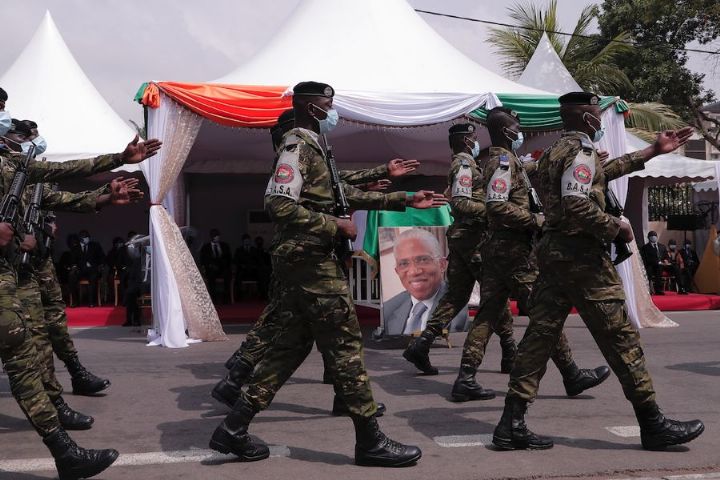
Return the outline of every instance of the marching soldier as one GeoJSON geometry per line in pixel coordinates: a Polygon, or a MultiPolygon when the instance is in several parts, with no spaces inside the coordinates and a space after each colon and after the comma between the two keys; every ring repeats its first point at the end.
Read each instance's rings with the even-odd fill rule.
{"type": "Polygon", "coordinates": [[[704,425],[698,420],[683,422],[667,419],[659,410],[637,331],[628,320],[622,283],[608,253],[607,245],[617,238],[626,242],[634,240],[629,223],[605,213],[605,182],[630,171],[642,169],[645,162],[657,155],[671,152],[686,142],[692,133],[690,128],[659,133],[654,145],[611,161],[604,169],[594,145],[604,134],[600,118],[599,97],[591,93],[578,92],[560,96],[561,112],[565,133],[541,158],[538,168],[539,179],[546,189],[543,201],[545,208],[544,234],[538,248],[539,276],[534,286],[529,325],[522,340],[511,376],[503,414],[494,432],[493,443],[500,449],[545,449],[553,447],[553,441],[530,432],[524,421],[527,404],[535,399],[540,381],[545,372],[547,362],[559,340],[564,322],[572,307],[576,308],[623,387],[625,396],[632,404],[640,426],[642,447],[655,450],[691,441],[704,431],[704,425]]]}
{"type": "MultiPolygon", "coordinates": [[[[57,412],[45,391],[41,379],[41,365],[32,339],[23,323],[22,316],[22,307],[17,297],[17,286],[16,273],[8,258],[8,250],[13,250],[15,226],[7,223],[0,223],[0,246],[5,249],[0,258],[0,357],[9,379],[11,390],[20,407],[53,455],[60,478],[86,478],[103,471],[117,459],[119,453],[113,449],[101,450],[89,450],[79,447],[69,436],[59,423],[57,412]]],[[[50,182],[70,177],[86,176],[116,168],[126,163],[137,163],[155,154],[162,144],[156,140],[139,143],[137,136],[121,154],[105,155],[93,159],[56,163],[31,163],[27,171],[28,183],[43,181],[50,182]]],[[[0,164],[2,171],[0,194],[5,195],[11,186],[18,159],[10,153],[28,140],[25,133],[11,129],[0,141],[0,164]]],[[[34,239],[25,239],[23,248],[30,251],[35,247],[34,239]]]]}
{"type": "MultiPolygon", "coordinates": [[[[404,357],[427,375],[437,375],[439,370],[430,364],[429,355],[430,346],[457,314],[467,305],[476,281],[480,281],[482,260],[477,248],[484,238],[487,228],[484,185],[481,179],[483,170],[478,164],[476,158],[480,152],[475,125],[467,123],[453,125],[449,130],[449,141],[453,157],[448,179],[451,196],[451,207],[454,220],[447,233],[449,249],[447,274],[448,289],[439,302],[420,337],[411,343],[403,353],[404,357]]],[[[509,308],[506,304],[504,309],[498,312],[498,322],[483,325],[484,329],[476,329],[477,341],[482,343],[483,350],[493,331],[500,337],[502,350],[501,372],[509,374],[516,348],[513,337],[512,318],[509,308]]],[[[484,389],[474,381],[474,372],[469,372],[453,396],[457,401],[491,399],[495,396],[492,391],[484,389]]]]}
{"type": "MultiPolygon", "coordinates": [[[[453,398],[466,399],[469,385],[475,384],[475,374],[484,356],[489,325],[505,310],[510,294],[514,296],[523,310],[528,311],[528,300],[537,275],[537,270],[532,247],[533,236],[542,227],[543,217],[539,212],[532,212],[529,203],[530,186],[521,163],[514,153],[521,145],[523,139],[517,114],[508,108],[498,107],[488,112],[487,123],[491,141],[490,155],[481,181],[486,187],[486,208],[489,225],[488,238],[480,247],[483,264],[481,279],[480,305],[464,345],[460,370],[452,392],[453,398]]],[[[562,374],[564,387],[568,396],[574,396],[603,382],[611,373],[605,365],[592,370],[578,368],[574,361],[565,335],[561,333],[557,347],[553,352],[552,359],[562,374]]]]}
{"type": "MultiPolygon", "coordinates": [[[[233,453],[245,461],[260,460],[269,457],[268,447],[253,442],[247,432],[249,424],[257,412],[268,407],[274,395],[305,358],[308,344],[315,340],[320,350],[330,362],[335,384],[349,410],[356,432],[355,461],[358,465],[399,467],[413,465],[421,456],[420,449],[390,440],[380,430],[375,416],[376,408],[363,359],[362,338],[342,262],[334,250],[337,242],[357,236],[354,224],[350,220],[333,216],[335,200],[325,149],[320,146],[320,135],[330,131],[338,121],[337,112],[332,109],[333,89],[328,85],[315,82],[302,82],[294,88],[295,128],[286,134],[279,149],[280,155],[265,195],[266,207],[276,225],[272,254],[276,283],[273,294],[277,299],[278,319],[282,319],[282,333],[273,343],[257,367],[246,392],[242,392],[232,411],[215,431],[210,441],[210,447],[224,453],[233,453]]],[[[377,209],[429,208],[442,204],[442,195],[421,191],[414,194],[399,192],[383,195],[374,202],[377,209]]]]}

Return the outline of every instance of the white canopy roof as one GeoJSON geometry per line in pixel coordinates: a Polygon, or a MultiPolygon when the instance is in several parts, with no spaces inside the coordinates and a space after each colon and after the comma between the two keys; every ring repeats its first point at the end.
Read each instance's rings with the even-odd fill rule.
{"type": "Polygon", "coordinates": [[[429,26],[405,0],[304,0],[296,9],[267,45],[246,63],[232,72],[211,82],[252,85],[292,85],[305,80],[315,80],[329,83],[338,91],[402,92],[409,93],[517,93],[540,94],[547,93],[515,83],[482,67],[457,50],[429,26]]]}
{"type": "MultiPolygon", "coordinates": [[[[556,93],[561,95],[569,92],[582,90],[560,59],[545,33],[544,33],[530,61],[518,81],[526,85],[556,93]]],[[[715,174],[715,162],[689,158],[675,153],[658,156],[647,163],[644,170],[631,173],[629,177],[675,178],[679,181],[686,181],[713,178],[715,174]]],[[[650,145],[637,137],[626,131],[626,144],[629,152],[640,150],[650,145]]]]}
{"type": "Polygon", "coordinates": [[[577,83],[562,62],[551,43],[546,33],[543,34],[531,58],[522,74],[518,79],[518,83],[531,87],[542,90],[556,93],[560,95],[571,92],[583,91],[577,83]]]}
{"type": "MultiPolygon", "coordinates": [[[[35,120],[38,124],[40,133],[47,141],[48,149],[44,155],[50,161],[62,161],[71,159],[88,158],[103,154],[121,151],[135,134],[134,130],[121,120],[88,79],[63,40],[49,12],[47,12],[42,22],[28,44],[5,74],[0,77],[0,85],[8,92],[9,98],[6,107],[15,118],[35,120]],[[82,126],[82,135],[78,132],[82,126]]],[[[128,171],[138,170],[136,166],[130,165],[122,168],[128,171]]]]}

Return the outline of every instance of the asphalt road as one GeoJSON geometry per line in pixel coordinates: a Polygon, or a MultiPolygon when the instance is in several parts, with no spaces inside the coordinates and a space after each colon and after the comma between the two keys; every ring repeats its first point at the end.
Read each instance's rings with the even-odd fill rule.
{"type": "MultiPolygon", "coordinates": [[[[117,464],[97,478],[106,479],[308,479],[319,480],[384,478],[401,479],[570,478],[588,476],[603,478],[650,477],[695,473],[712,479],[720,469],[720,443],[716,437],[720,427],[720,312],[671,313],[679,328],[642,330],[644,347],[661,407],[670,418],[704,420],[707,430],[698,440],[666,452],[644,452],[640,447],[636,419],[614,375],[599,387],[575,399],[566,399],[558,371],[550,365],[537,401],[526,416],[532,430],[553,437],[557,445],[551,450],[539,452],[498,452],[489,447],[490,437],[502,410],[508,376],[499,373],[500,349],[496,339],[492,340],[478,378],[483,385],[499,392],[495,400],[457,404],[449,401],[449,392],[458,367],[464,333],[451,336],[455,348],[435,347],[432,352],[433,361],[440,369],[439,377],[416,376],[414,368],[402,359],[400,349],[369,341],[365,355],[376,399],[387,404],[388,414],[380,420],[381,427],[391,438],[422,447],[423,457],[416,467],[392,470],[353,466],[354,436],[350,419],[331,417],[332,387],[322,384],[322,360],[315,351],[280,392],[269,410],[258,415],[251,426],[251,433],[273,447],[271,459],[247,465],[208,451],[208,439],[227,409],[210,398],[209,391],[224,373],[223,362],[242,340],[247,328],[229,328],[229,342],[200,344],[176,351],[146,346],[142,335],[120,327],[79,330],[72,332],[84,363],[93,371],[113,380],[107,395],[91,398],[66,394],[66,399],[73,408],[96,417],[93,430],[71,434],[82,447],[114,447],[122,453],[117,464]]],[[[0,374],[0,479],[29,480],[55,478],[50,456],[11,398],[6,376],[0,374]]],[[[566,327],[577,362],[582,367],[594,367],[605,362],[579,318],[572,315],[566,327]]],[[[70,387],[68,372],[59,366],[60,382],[70,387]]],[[[521,338],[527,319],[517,320],[516,338],[521,338]]]]}

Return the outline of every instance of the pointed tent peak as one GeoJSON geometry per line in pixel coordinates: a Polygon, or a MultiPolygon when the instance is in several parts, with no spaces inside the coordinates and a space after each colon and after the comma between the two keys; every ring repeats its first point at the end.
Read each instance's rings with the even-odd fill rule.
{"type": "Polygon", "coordinates": [[[29,42],[10,67],[0,78],[0,85],[9,93],[9,100],[6,107],[15,118],[31,119],[37,122],[41,133],[48,143],[47,158],[52,161],[60,161],[75,158],[86,158],[102,154],[120,151],[135,133],[112,109],[89,80],[65,43],[49,11],[48,11],[29,42]],[[78,132],[82,126],[82,135],[78,132]]]}
{"type": "Polygon", "coordinates": [[[328,83],[340,91],[372,91],[420,93],[505,93],[548,94],[518,84],[482,67],[453,47],[422,19],[405,0],[303,0],[270,41],[246,63],[230,73],[211,83],[255,85],[292,85],[305,80],[316,80],[328,83]]]}
{"type": "Polygon", "coordinates": [[[580,91],[584,90],[577,83],[565,66],[555,50],[546,33],[544,32],[531,58],[522,74],[518,79],[518,83],[531,87],[561,95],[570,92],[580,91]]]}

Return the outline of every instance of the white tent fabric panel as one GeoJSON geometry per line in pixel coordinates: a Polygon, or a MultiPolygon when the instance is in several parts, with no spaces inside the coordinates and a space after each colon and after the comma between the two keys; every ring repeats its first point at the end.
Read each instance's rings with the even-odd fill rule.
{"type": "Polygon", "coordinates": [[[466,93],[475,94],[489,92],[539,94],[546,93],[513,82],[482,67],[453,47],[424,21],[405,0],[304,0],[296,9],[267,45],[245,64],[211,83],[255,85],[294,85],[300,81],[311,80],[323,81],[333,86],[338,93],[349,91],[431,93],[466,93]]]}
{"type": "MultiPolygon", "coordinates": [[[[38,124],[41,135],[47,140],[48,149],[44,155],[50,162],[93,157],[97,155],[122,151],[135,134],[134,130],[124,123],[104,99],[86,76],[63,40],[49,12],[47,12],[42,22],[28,44],[6,73],[0,77],[0,85],[10,94],[6,109],[16,118],[35,120],[38,124]],[[82,136],[78,132],[78,125],[82,125],[82,136]]],[[[127,165],[120,169],[127,171],[138,171],[137,165],[127,165]]]]}
{"type": "Polygon", "coordinates": [[[556,93],[560,95],[571,92],[575,92],[583,90],[565,67],[552,45],[546,33],[543,34],[531,58],[522,74],[518,79],[518,83],[544,91],[556,93]]]}
{"type": "MultiPolygon", "coordinates": [[[[637,171],[627,175],[631,177],[646,178],[650,177],[655,178],[673,178],[682,181],[700,180],[714,178],[716,175],[716,165],[720,164],[718,161],[711,161],[689,158],[675,153],[671,153],[658,156],[646,163],[644,170],[637,171]]],[[[645,148],[650,144],[635,136],[628,133],[627,136],[629,151],[636,151],[645,148]]]]}

